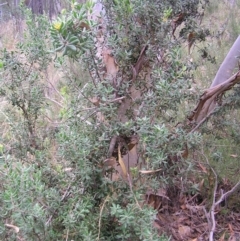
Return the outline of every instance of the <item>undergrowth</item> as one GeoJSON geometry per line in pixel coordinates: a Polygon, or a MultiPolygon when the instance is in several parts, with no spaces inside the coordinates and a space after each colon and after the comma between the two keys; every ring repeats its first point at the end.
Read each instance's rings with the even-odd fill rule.
{"type": "Polygon", "coordinates": [[[238,14],[237,9],[229,9],[227,19],[221,13],[226,7],[225,3],[212,2],[186,1],[103,1],[106,10],[104,18],[108,26],[102,26],[102,22],[89,18],[94,4],[89,1],[84,5],[73,1],[71,10],[62,12],[53,24],[44,16],[35,16],[28,10],[24,10],[24,16],[27,26],[21,41],[13,47],[3,41],[6,48],[2,49],[0,67],[1,81],[0,86],[2,106],[0,116],[2,123],[0,146],[0,234],[1,240],[98,240],[110,241],[125,240],[171,240],[169,229],[161,230],[155,223],[160,220],[159,213],[167,211],[169,216],[179,208],[185,211],[184,200],[194,200],[197,205],[206,202],[206,208],[210,210],[215,182],[212,166],[220,177],[218,182],[225,188],[230,188],[236,180],[240,169],[238,145],[239,141],[238,103],[239,96],[237,87],[224,98],[226,104],[195,133],[189,132],[189,126],[185,125],[186,117],[195,105],[202,89],[208,87],[223,57],[238,34],[238,28],[234,16],[238,14]],[[189,32],[197,32],[195,43],[190,49],[191,55],[187,54],[186,45],[189,32]],[[109,62],[100,56],[97,40],[112,53],[105,53],[109,62]],[[206,16],[203,20],[203,27],[199,27],[199,6],[206,7],[206,16]],[[137,154],[136,163],[131,166],[129,160],[134,150],[137,154]],[[48,77],[56,72],[60,79],[52,83],[48,77]],[[187,12],[183,19],[180,14],[183,9],[187,12]],[[110,149],[113,138],[118,139],[110,149]]]}

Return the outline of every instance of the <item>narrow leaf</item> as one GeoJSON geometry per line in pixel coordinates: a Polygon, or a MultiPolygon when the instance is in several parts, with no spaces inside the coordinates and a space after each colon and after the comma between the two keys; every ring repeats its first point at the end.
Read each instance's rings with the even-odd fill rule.
{"type": "Polygon", "coordinates": [[[140,173],[145,174],[152,174],[160,171],[163,169],[158,169],[156,170],[139,170],[140,173]]]}
{"type": "Polygon", "coordinates": [[[123,160],[121,156],[120,145],[118,147],[118,155],[119,163],[121,167],[122,171],[124,175],[124,177],[127,177],[127,170],[123,160]]]}

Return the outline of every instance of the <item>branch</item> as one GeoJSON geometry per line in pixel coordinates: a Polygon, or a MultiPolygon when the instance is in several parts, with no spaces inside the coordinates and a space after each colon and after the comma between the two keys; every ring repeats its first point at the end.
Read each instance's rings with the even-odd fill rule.
{"type": "Polygon", "coordinates": [[[237,191],[237,190],[240,186],[240,181],[237,182],[239,183],[235,184],[235,185],[232,189],[225,193],[224,194],[222,193],[221,197],[219,199],[216,203],[216,205],[219,205],[221,202],[227,198],[236,191],[237,191]]]}
{"type": "Polygon", "coordinates": [[[64,106],[60,103],[55,100],[50,98],[46,96],[45,97],[45,98],[53,102],[62,108],[64,108],[64,106]]]}
{"type": "Polygon", "coordinates": [[[84,118],[81,118],[81,121],[84,122],[85,121],[92,116],[98,112],[97,110],[93,112],[84,118]]]}
{"type": "Polygon", "coordinates": [[[226,200],[226,198],[233,194],[239,187],[240,189],[240,179],[238,182],[233,188],[225,193],[222,193],[219,199],[216,202],[216,196],[218,183],[217,180],[217,175],[215,171],[210,165],[208,159],[204,154],[203,151],[201,153],[204,157],[205,158],[208,165],[213,173],[215,177],[215,183],[213,192],[213,196],[212,205],[208,214],[206,212],[205,214],[208,220],[209,215],[210,217],[210,226],[211,224],[209,236],[209,241],[214,241],[214,234],[216,227],[215,213],[215,209],[222,201],[226,200]]]}
{"type": "Polygon", "coordinates": [[[123,97],[116,98],[112,100],[107,100],[104,102],[109,102],[110,103],[118,101],[120,101],[126,98],[126,96],[121,96],[123,97]]]}
{"type": "Polygon", "coordinates": [[[101,206],[100,212],[98,226],[98,234],[97,241],[100,241],[101,227],[102,214],[106,203],[109,199],[109,196],[107,196],[103,203],[102,208],[101,206]]]}
{"type": "Polygon", "coordinates": [[[130,176],[127,172],[127,176],[129,184],[130,190],[133,196],[137,206],[138,206],[139,210],[142,210],[141,206],[138,201],[133,191],[132,185],[132,181],[130,176]]]}
{"type": "Polygon", "coordinates": [[[114,150],[115,145],[117,141],[117,136],[116,135],[112,137],[110,142],[107,156],[108,158],[112,157],[112,154],[114,150]]]}
{"type": "Polygon", "coordinates": [[[195,121],[199,123],[204,119],[215,109],[217,101],[217,98],[223,94],[225,92],[229,90],[236,84],[240,82],[240,71],[239,71],[233,75],[228,79],[222,83],[219,84],[206,90],[201,97],[198,104],[194,110],[193,111],[191,115],[188,119],[191,121],[195,121]]]}
{"type": "Polygon", "coordinates": [[[230,89],[237,83],[240,81],[240,71],[239,71],[235,74],[231,76],[232,73],[237,66],[238,60],[239,59],[235,56],[237,55],[238,56],[240,44],[240,35],[232,46],[224,60],[221,65],[209,89],[205,91],[205,92],[201,97],[197,106],[192,113],[192,114],[189,118],[190,121],[193,120],[198,123],[202,121],[202,120],[207,118],[205,117],[214,110],[216,106],[217,101],[217,97],[221,97],[222,94],[226,91],[230,89]]]}
{"type": "Polygon", "coordinates": [[[136,64],[134,65],[136,66],[131,66],[132,68],[133,74],[132,81],[135,81],[137,76],[141,70],[143,64],[145,63],[146,59],[146,50],[148,49],[148,45],[145,45],[142,49],[136,64]]]}
{"type": "MultiPolygon", "coordinates": [[[[216,196],[217,182],[217,178],[216,180],[214,189],[213,198],[213,203],[210,210],[210,214],[212,226],[210,232],[209,237],[209,241],[213,241],[215,229],[216,228],[215,213],[215,208],[224,200],[236,191],[240,186],[240,181],[238,181],[238,182],[232,189],[225,193],[224,194],[222,193],[220,198],[216,201],[216,196]]],[[[214,170],[212,169],[211,167],[212,171],[214,171],[214,170]]],[[[215,174],[216,176],[216,173],[214,172],[215,174]]]]}
{"type": "Polygon", "coordinates": [[[191,133],[195,132],[211,115],[215,112],[214,110],[212,111],[204,118],[189,132],[191,133]]]}
{"type": "Polygon", "coordinates": [[[213,196],[212,205],[210,209],[211,226],[211,229],[209,235],[209,241],[213,241],[213,238],[216,227],[215,214],[215,209],[217,205],[216,204],[216,195],[218,182],[217,181],[217,177],[216,173],[212,167],[210,166],[211,169],[214,174],[215,178],[215,183],[213,192],[213,196]]]}

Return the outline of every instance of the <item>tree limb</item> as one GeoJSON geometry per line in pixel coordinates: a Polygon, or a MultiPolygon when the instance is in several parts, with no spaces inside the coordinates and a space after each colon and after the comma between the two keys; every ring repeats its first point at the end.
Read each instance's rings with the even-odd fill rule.
{"type": "Polygon", "coordinates": [[[195,109],[193,111],[191,115],[188,119],[191,121],[195,121],[196,123],[200,123],[210,115],[214,110],[215,109],[218,97],[228,90],[229,90],[236,84],[240,82],[240,71],[239,71],[233,75],[228,79],[222,83],[210,88],[204,92],[200,98],[199,102],[195,109]]]}

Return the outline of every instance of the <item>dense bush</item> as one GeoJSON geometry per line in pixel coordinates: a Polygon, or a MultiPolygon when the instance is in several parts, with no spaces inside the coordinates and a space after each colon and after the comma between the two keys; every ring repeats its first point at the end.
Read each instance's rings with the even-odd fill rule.
{"type": "Polygon", "coordinates": [[[9,103],[7,117],[8,130],[2,141],[7,144],[2,147],[1,185],[0,232],[1,238],[5,240],[126,240],[169,240],[163,236],[159,236],[153,226],[155,211],[144,203],[144,194],[148,190],[155,191],[161,188],[173,190],[192,167],[186,153],[197,146],[201,141],[201,136],[188,130],[182,123],[189,110],[184,111],[184,106],[191,106],[196,97],[191,91],[193,64],[183,56],[182,44],[187,40],[189,33],[194,32],[197,39],[202,41],[209,32],[198,28],[199,9],[204,6],[198,0],[158,1],[147,0],[121,1],[112,1],[104,0],[103,4],[105,11],[100,18],[92,18],[94,4],[90,2],[83,4],[72,1],[72,10],[61,14],[48,30],[48,22],[43,16],[33,17],[27,10],[26,14],[28,27],[23,40],[14,52],[2,51],[2,64],[1,73],[2,79],[1,94],[9,103]],[[61,89],[60,93],[65,100],[59,109],[58,126],[49,132],[46,118],[50,104],[45,97],[44,71],[53,61],[65,77],[60,83],[61,89]],[[136,149],[137,157],[130,168],[122,163],[116,175],[116,167],[106,167],[106,160],[113,159],[118,162],[127,157],[132,148],[136,149]],[[50,51],[49,34],[53,43],[54,53],[50,51]],[[130,143],[133,137],[137,138],[137,143],[130,143]],[[53,148],[58,150],[52,154],[53,148]],[[99,56],[102,50],[103,57],[99,56]]]}

